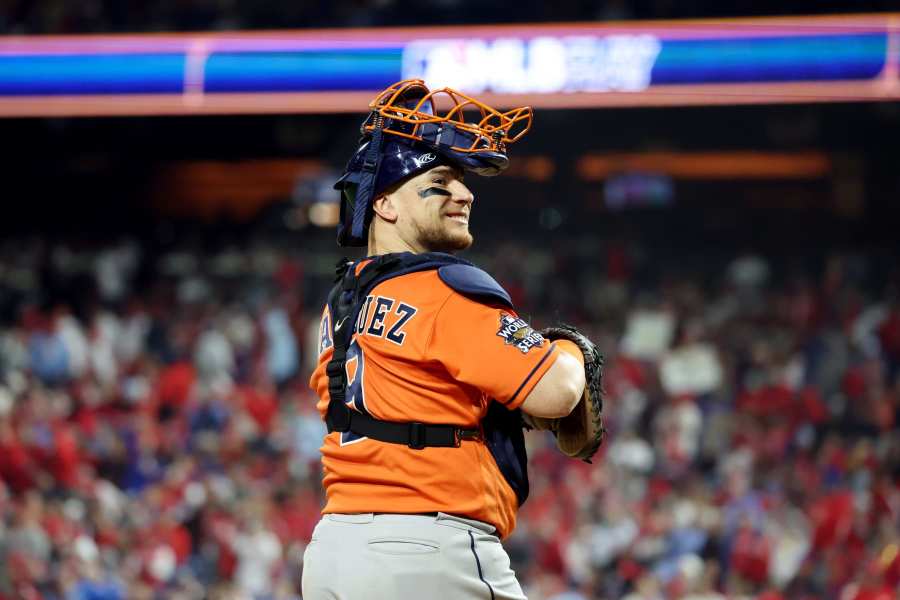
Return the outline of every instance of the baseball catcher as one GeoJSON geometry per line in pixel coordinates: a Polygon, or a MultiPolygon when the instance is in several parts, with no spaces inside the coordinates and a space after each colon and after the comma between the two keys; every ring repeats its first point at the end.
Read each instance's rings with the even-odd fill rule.
{"type": "Polygon", "coordinates": [[[309,383],[319,396],[318,408],[328,428],[321,450],[327,503],[304,556],[303,599],[525,599],[501,542],[515,528],[516,512],[529,492],[523,426],[552,431],[562,452],[588,461],[602,441],[600,378],[602,361],[594,344],[568,325],[538,332],[517,314],[508,293],[487,273],[453,254],[473,244],[469,228],[475,198],[465,182],[468,175],[496,176],[508,166],[507,148],[530,130],[533,112],[527,107],[501,112],[452,89],[429,90],[421,80],[406,80],[393,85],[372,100],[357,149],[335,187],[342,194],[338,244],[368,248],[365,259],[341,261],[319,325],[319,363],[309,383]]]}

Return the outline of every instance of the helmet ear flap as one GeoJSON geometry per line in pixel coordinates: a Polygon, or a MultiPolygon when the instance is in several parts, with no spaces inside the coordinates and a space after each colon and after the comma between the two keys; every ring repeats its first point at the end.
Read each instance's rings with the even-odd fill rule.
{"type": "Polygon", "coordinates": [[[347,213],[352,214],[355,197],[355,184],[345,183],[340,189],[340,211],[338,224],[337,239],[338,245],[344,247],[349,246],[347,222],[346,217],[347,213]]]}
{"type": "Polygon", "coordinates": [[[346,182],[340,191],[341,195],[340,214],[338,226],[337,242],[340,247],[358,247],[367,245],[368,227],[372,217],[372,210],[371,203],[365,207],[364,225],[361,233],[354,233],[352,223],[357,208],[358,192],[359,188],[358,183],[346,182]]]}

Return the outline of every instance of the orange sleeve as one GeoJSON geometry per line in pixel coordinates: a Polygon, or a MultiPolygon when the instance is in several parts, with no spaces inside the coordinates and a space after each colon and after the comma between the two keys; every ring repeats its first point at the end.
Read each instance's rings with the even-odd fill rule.
{"type": "Polygon", "coordinates": [[[552,365],[557,355],[556,347],[534,330],[512,310],[483,305],[453,291],[440,309],[434,321],[434,327],[426,347],[426,358],[440,362],[456,381],[474,386],[511,409],[519,407],[536,384],[552,365]]]}
{"type": "Polygon", "coordinates": [[[560,339],[555,342],[559,350],[565,352],[576,358],[583,367],[585,360],[584,355],[580,348],[573,342],[567,339],[560,339]]]}

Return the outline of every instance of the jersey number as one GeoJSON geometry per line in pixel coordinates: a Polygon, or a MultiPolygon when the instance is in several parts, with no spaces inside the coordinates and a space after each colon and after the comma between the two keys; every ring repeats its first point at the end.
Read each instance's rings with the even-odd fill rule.
{"type": "MultiPolygon", "coordinates": [[[[351,411],[355,410],[364,414],[369,414],[365,405],[364,391],[365,360],[363,351],[355,338],[347,349],[345,364],[345,369],[347,385],[346,390],[346,404],[351,411]]],[[[351,443],[365,438],[352,432],[341,432],[341,445],[351,443]]]]}

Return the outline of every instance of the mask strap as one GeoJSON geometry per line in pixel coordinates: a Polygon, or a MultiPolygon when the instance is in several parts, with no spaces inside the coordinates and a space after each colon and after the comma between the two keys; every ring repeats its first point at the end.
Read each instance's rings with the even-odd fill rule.
{"type": "Polygon", "coordinates": [[[367,148],[361,171],[354,208],[351,227],[351,237],[362,240],[365,233],[365,223],[370,201],[372,200],[380,161],[384,118],[380,115],[376,115],[372,137],[367,148]]]}

